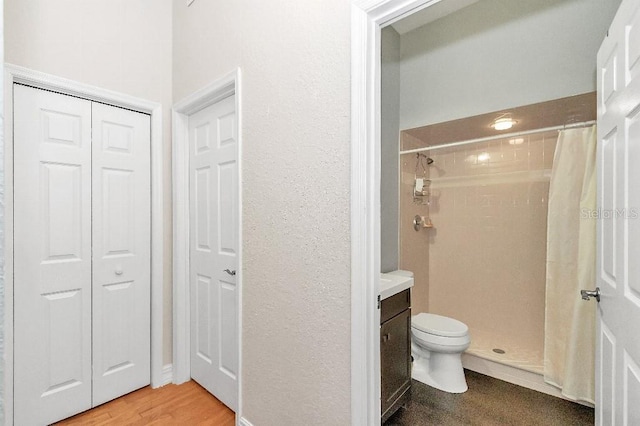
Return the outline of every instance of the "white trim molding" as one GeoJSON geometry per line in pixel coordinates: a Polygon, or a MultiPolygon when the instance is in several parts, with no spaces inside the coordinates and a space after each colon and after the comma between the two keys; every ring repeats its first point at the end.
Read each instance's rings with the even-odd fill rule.
{"type": "Polygon", "coordinates": [[[237,421],[238,426],[253,426],[253,424],[249,422],[249,421],[245,419],[247,418],[239,417],[238,422],[237,421]]]}
{"type": "Polygon", "coordinates": [[[172,383],[173,381],[173,364],[167,364],[163,366],[162,373],[162,377],[160,386],[164,386],[172,383]]]}
{"type": "Polygon", "coordinates": [[[4,395],[5,425],[13,423],[13,289],[13,238],[14,234],[13,223],[13,119],[13,84],[22,84],[149,114],[151,118],[151,280],[151,386],[155,388],[163,385],[163,248],[164,241],[163,190],[163,167],[162,109],[161,104],[138,98],[10,64],[4,66],[4,118],[4,143],[5,155],[4,159],[5,197],[5,300],[4,330],[5,336],[4,371],[4,395]]]}
{"type": "Polygon", "coordinates": [[[381,29],[409,14],[437,3],[442,0],[352,0],[352,37],[351,52],[352,90],[351,203],[351,313],[351,398],[352,426],[379,424],[381,415],[380,394],[380,354],[379,335],[380,313],[377,307],[380,267],[380,127],[381,29]]]}
{"type": "Polygon", "coordinates": [[[242,206],[242,123],[240,82],[241,74],[239,68],[201,89],[175,104],[172,109],[173,148],[173,315],[173,349],[174,383],[179,384],[190,380],[190,326],[189,283],[189,169],[188,124],[189,116],[219,101],[235,94],[236,124],[238,135],[238,215],[239,237],[237,278],[238,294],[238,345],[238,406],[235,418],[240,419],[242,404],[242,314],[243,257],[242,206]]]}

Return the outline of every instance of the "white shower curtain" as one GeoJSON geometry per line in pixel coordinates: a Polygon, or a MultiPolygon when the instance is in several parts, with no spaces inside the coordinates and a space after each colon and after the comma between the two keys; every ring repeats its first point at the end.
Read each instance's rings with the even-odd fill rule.
{"type": "Polygon", "coordinates": [[[582,301],[579,293],[580,289],[595,289],[596,220],[596,127],[560,131],[555,153],[549,190],[547,240],[545,331],[544,358],[544,378],[546,382],[560,388],[564,397],[594,403],[595,303],[582,301]]]}

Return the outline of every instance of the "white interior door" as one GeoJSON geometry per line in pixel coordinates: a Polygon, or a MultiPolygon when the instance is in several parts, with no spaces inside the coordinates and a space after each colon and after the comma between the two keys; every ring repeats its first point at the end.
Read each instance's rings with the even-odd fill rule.
{"type": "Polygon", "coordinates": [[[149,384],[150,378],[150,119],[148,115],[16,84],[14,93],[14,423],[20,425],[50,424],[149,384]]]}
{"type": "Polygon", "coordinates": [[[151,232],[150,187],[150,119],[148,115],[94,102],[92,112],[93,235],[93,406],[98,405],[149,384],[150,380],[150,247],[151,232]]]}
{"type": "Polygon", "coordinates": [[[17,85],[14,89],[14,300],[14,424],[19,425],[48,424],[91,407],[91,116],[91,105],[89,101],[17,85]]]}
{"type": "Polygon", "coordinates": [[[640,0],[623,0],[610,28],[609,32],[598,53],[598,174],[598,206],[602,215],[598,223],[598,271],[597,282],[601,292],[601,300],[598,306],[596,366],[596,425],[640,425],[640,335],[638,327],[640,323],[640,210],[640,0]]]}
{"type": "Polygon", "coordinates": [[[234,411],[237,407],[238,386],[237,381],[238,357],[238,294],[236,283],[238,236],[238,151],[235,113],[235,97],[231,96],[194,114],[189,117],[190,185],[190,289],[191,333],[191,377],[234,411]]]}

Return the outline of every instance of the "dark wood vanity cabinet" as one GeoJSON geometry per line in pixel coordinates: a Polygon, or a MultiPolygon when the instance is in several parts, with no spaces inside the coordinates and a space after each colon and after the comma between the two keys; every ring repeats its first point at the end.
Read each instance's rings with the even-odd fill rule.
{"type": "Polygon", "coordinates": [[[411,340],[410,336],[411,326],[410,291],[408,289],[381,301],[381,319],[380,336],[381,364],[381,400],[382,424],[403,405],[408,397],[411,384],[411,340]]]}

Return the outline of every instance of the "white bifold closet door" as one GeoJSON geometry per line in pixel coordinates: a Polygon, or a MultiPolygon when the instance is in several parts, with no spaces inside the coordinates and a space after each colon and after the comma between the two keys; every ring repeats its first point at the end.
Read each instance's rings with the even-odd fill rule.
{"type": "Polygon", "coordinates": [[[150,254],[151,224],[150,199],[150,116],[102,104],[92,103],[92,141],[93,267],[93,316],[93,406],[98,405],[150,383],[150,254]]]}
{"type": "Polygon", "coordinates": [[[150,123],[147,115],[25,86],[14,85],[14,423],[21,425],[48,424],[80,412],[148,384],[150,379],[150,180],[149,172],[150,123]]]}
{"type": "Polygon", "coordinates": [[[72,415],[91,407],[91,273],[91,102],[21,86],[14,86],[14,416],[14,425],[42,424],[72,415]]]}

